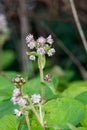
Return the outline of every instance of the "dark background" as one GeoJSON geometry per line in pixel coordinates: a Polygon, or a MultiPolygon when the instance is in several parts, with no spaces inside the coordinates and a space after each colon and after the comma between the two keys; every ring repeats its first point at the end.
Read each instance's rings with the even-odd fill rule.
{"type": "MultiPolygon", "coordinates": [[[[75,20],[74,20],[71,7],[70,4],[70,0],[0,0],[0,13],[4,14],[6,17],[8,23],[9,33],[9,38],[5,40],[5,41],[2,47],[1,46],[3,53],[4,56],[5,51],[11,51],[12,53],[10,57],[7,53],[7,55],[2,57],[0,61],[1,63],[9,60],[8,66],[7,64],[6,66],[7,62],[3,65],[1,70],[6,71],[14,71],[21,72],[29,74],[30,77],[34,76],[39,73],[38,72],[37,62],[31,63],[27,58],[26,54],[27,46],[26,48],[25,38],[29,33],[33,34],[36,39],[38,36],[42,36],[47,37],[50,33],[53,37],[54,41],[54,45],[53,45],[56,50],[56,54],[53,57],[49,58],[47,56],[47,62],[45,71],[47,72],[49,71],[53,74],[68,81],[78,80],[82,79],[86,80],[87,78],[87,55],[82,41],[76,26],[75,20]],[[11,57],[13,58],[8,58],[11,57]]],[[[75,5],[82,28],[84,34],[87,39],[87,0],[74,0],[75,5]]]]}

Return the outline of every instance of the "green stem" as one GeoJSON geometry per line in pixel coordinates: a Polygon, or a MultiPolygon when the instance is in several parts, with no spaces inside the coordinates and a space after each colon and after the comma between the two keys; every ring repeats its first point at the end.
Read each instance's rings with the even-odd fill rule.
{"type": "Polygon", "coordinates": [[[43,119],[42,111],[41,104],[39,104],[39,108],[40,116],[42,124],[44,124],[43,119]]]}
{"type": "Polygon", "coordinates": [[[28,118],[28,114],[26,115],[25,116],[28,129],[29,130],[31,130],[30,121],[29,116],[28,118]]]}
{"type": "Polygon", "coordinates": [[[45,88],[43,84],[44,83],[44,79],[43,68],[43,64],[42,60],[43,62],[42,57],[43,59],[42,55],[39,55],[38,59],[39,57],[38,61],[39,59],[39,65],[40,77],[42,88],[42,102],[46,101],[45,100],[45,88]]]}
{"type": "Polygon", "coordinates": [[[43,76],[43,69],[40,68],[40,77],[42,88],[42,101],[46,100],[45,99],[45,88],[43,84],[44,81],[43,76]]]}
{"type": "Polygon", "coordinates": [[[32,103],[30,98],[28,96],[28,100],[31,105],[32,110],[38,120],[42,127],[43,127],[43,123],[41,121],[40,117],[37,112],[33,104],[32,103]]]}

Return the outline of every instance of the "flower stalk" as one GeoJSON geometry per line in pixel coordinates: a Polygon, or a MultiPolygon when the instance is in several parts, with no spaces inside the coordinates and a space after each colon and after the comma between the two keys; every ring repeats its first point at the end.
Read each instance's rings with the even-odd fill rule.
{"type": "Polygon", "coordinates": [[[44,124],[43,119],[43,117],[41,105],[39,102],[39,111],[42,124],[44,124]]]}
{"type": "Polygon", "coordinates": [[[31,105],[31,109],[39,122],[43,128],[43,126],[44,126],[42,121],[41,121],[40,117],[35,108],[31,101],[31,100],[28,96],[28,100],[31,105]]]}
{"type": "Polygon", "coordinates": [[[28,114],[26,114],[25,117],[28,129],[29,130],[31,130],[30,120],[28,114]]]}
{"type": "Polygon", "coordinates": [[[42,103],[46,102],[45,101],[45,92],[44,79],[44,75],[43,70],[45,66],[45,56],[41,54],[41,55],[38,56],[38,63],[40,74],[40,79],[42,87],[42,103]]]}

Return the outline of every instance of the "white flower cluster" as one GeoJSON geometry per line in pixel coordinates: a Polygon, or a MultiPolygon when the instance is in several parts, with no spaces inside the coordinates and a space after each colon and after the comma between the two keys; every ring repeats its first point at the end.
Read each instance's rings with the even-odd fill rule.
{"type": "MultiPolygon", "coordinates": [[[[50,47],[52,46],[52,45],[54,41],[53,40],[51,35],[50,34],[47,38],[41,37],[43,36],[39,37],[36,41],[33,36],[33,34],[32,36],[31,34],[27,36],[26,39],[27,46],[31,49],[29,50],[33,50],[34,48],[34,52],[38,55],[42,55],[47,54],[48,56],[52,56],[55,52],[55,49],[50,47]]],[[[33,54],[29,55],[30,60],[35,60],[35,56],[36,55],[33,54]]]]}
{"type": "Polygon", "coordinates": [[[37,104],[40,103],[41,99],[41,98],[40,94],[34,94],[31,96],[31,100],[33,104],[37,104]]]}
{"type": "Polygon", "coordinates": [[[18,110],[19,109],[14,109],[14,114],[18,116],[19,118],[22,114],[22,111],[18,110]]]}
{"type": "MultiPolygon", "coordinates": [[[[27,104],[27,100],[21,96],[21,92],[20,88],[15,88],[13,92],[13,97],[12,95],[11,102],[12,100],[13,104],[17,104],[21,107],[25,106],[27,104]]],[[[20,111],[17,109],[15,109],[14,112],[17,116],[20,116],[22,113],[22,111],[20,111]]]]}
{"type": "Polygon", "coordinates": [[[5,32],[7,31],[7,23],[6,18],[4,14],[0,14],[0,32],[4,33],[5,32]]]}

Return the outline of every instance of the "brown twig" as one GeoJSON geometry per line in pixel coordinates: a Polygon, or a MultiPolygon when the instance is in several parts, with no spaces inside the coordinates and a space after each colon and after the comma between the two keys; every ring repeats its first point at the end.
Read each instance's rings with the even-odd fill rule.
{"type": "Polygon", "coordinates": [[[81,38],[85,49],[87,53],[87,42],[84,34],[79,20],[78,15],[76,10],[75,5],[73,0],[68,0],[70,1],[70,5],[72,10],[73,15],[77,28],[81,38]]]}

